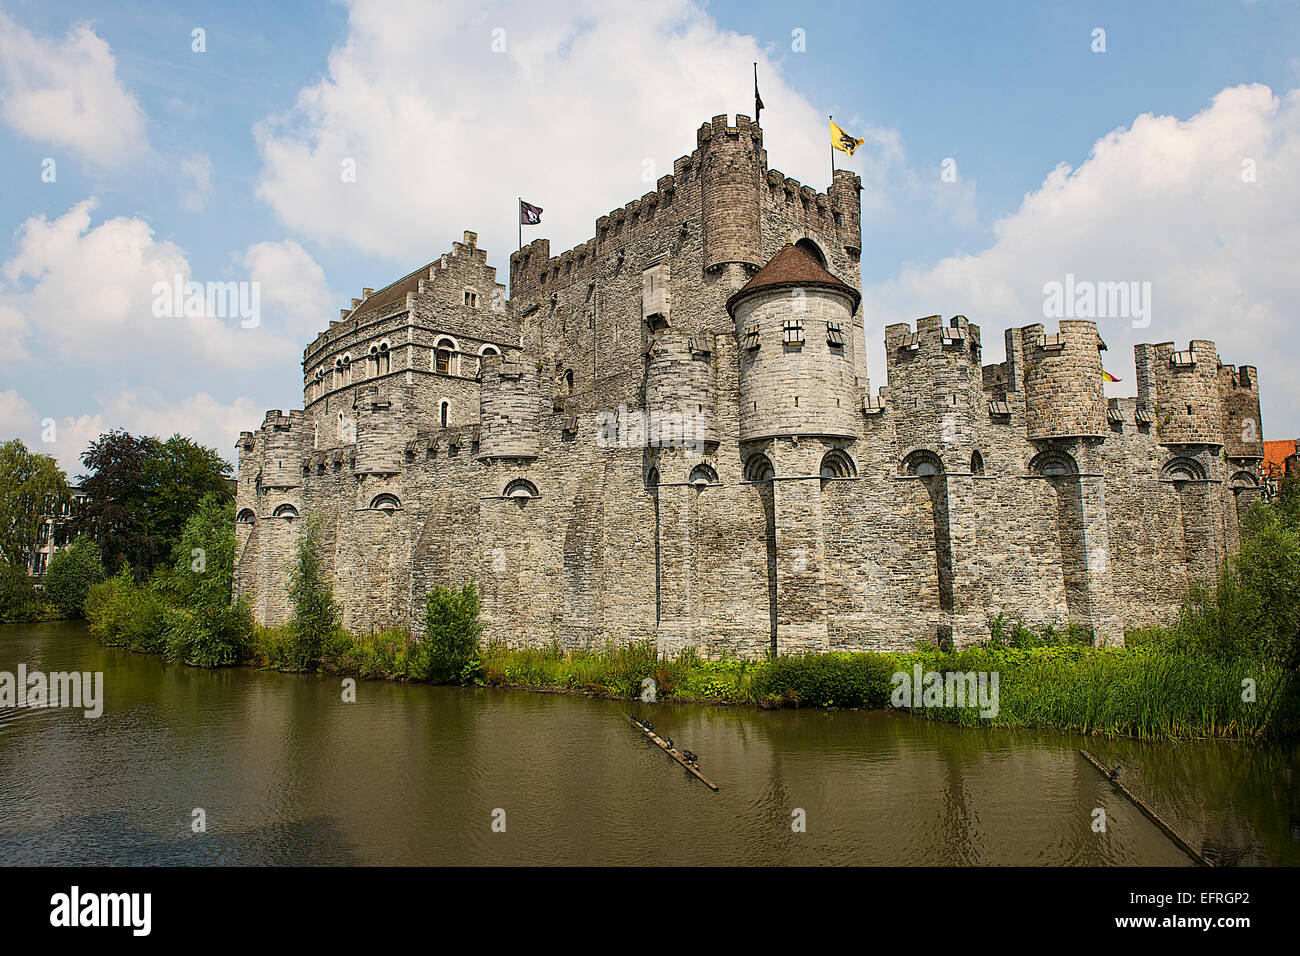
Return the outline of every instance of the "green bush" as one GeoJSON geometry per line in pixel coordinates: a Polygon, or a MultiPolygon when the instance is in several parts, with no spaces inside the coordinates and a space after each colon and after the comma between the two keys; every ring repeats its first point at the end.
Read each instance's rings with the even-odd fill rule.
{"type": "Polygon", "coordinates": [[[148,585],[137,585],[129,568],[124,567],[113,577],[91,587],[85,605],[85,615],[91,633],[110,646],[122,646],[132,650],[148,653],[161,653],[166,650],[165,627],[169,605],[157,589],[148,585]]]}
{"type": "Polygon", "coordinates": [[[334,637],[339,625],[340,611],[334,599],[332,588],[325,576],[320,556],[320,527],[318,518],[308,514],[306,530],[296,545],[294,562],[291,569],[289,594],[291,609],[290,629],[295,639],[280,667],[292,671],[313,671],[318,668],[326,641],[334,637]]]}
{"type": "Polygon", "coordinates": [[[0,623],[24,623],[55,619],[61,616],[58,608],[51,603],[42,599],[24,568],[0,563],[0,623]]]}
{"type": "Polygon", "coordinates": [[[81,536],[74,540],[70,546],[57,552],[51,560],[43,580],[46,597],[66,617],[84,617],[84,606],[91,587],[105,579],[105,573],[97,545],[89,538],[81,536]]]}
{"type": "Polygon", "coordinates": [[[467,683],[477,681],[481,676],[481,670],[477,665],[480,653],[479,647],[482,625],[478,620],[480,601],[475,583],[471,579],[459,591],[437,586],[426,596],[425,635],[423,640],[427,647],[427,679],[445,683],[467,683]]]}

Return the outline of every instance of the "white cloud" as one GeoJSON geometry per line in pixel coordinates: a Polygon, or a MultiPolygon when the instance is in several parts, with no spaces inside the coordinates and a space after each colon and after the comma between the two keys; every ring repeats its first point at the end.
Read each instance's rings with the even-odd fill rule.
{"type": "Polygon", "coordinates": [[[0,11],[0,74],[3,78],[3,90],[0,94],[0,117],[26,138],[76,152],[96,166],[115,167],[129,162],[147,148],[146,117],[139,104],[117,76],[115,59],[108,45],[86,22],[72,27],[62,41],[37,37],[0,11]]]}
{"type": "Polygon", "coordinates": [[[211,171],[211,159],[206,155],[194,155],[180,160],[180,172],[191,181],[182,196],[181,205],[186,211],[201,212],[212,192],[211,171]]]}
{"type": "MultiPolygon", "coordinates": [[[[259,314],[257,327],[242,328],[243,316],[231,308],[225,317],[210,313],[161,318],[154,315],[155,286],[159,283],[222,282],[225,276],[193,277],[184,251],[172,242],[155,238],[151,226],[143,219],[118,217],[91,227],[95,199],[84,200],[53,222],[41,216],[28,219],[19,230],[15,255],[3,265],[3,275],[13,288],[0,289],[0,333],[18,340],[38,337],[66,359],[116,363],[124,370],[148,367],[156,379],[156,358],[164,354],[172,365],[187,362],[202,370],[245,367],[250,362],[280,360],[296,355],[301,347],[300,334],[286,335],[259,314]]],[[[311,259],[296,245],[302,275],[298,289],[308,289],[311,259]]],[[[239,276],[233,281],[250,283],[254,277],[239,276]]],[[[313,301],[322,302],[319,291],[313,301]]]]}
{"type": "Polygon", "coordinates": [[[1151,325],[1134,329],[1130,320],[1102,319],[1098,325],[1109,346],[1107,368],[1125,380],[1113,393],[1132,395],[1134,343],[1215,339],[1222,362],[1259,366],[1265,431],[1270,437],[1291,437],[1300,431],[1300,393],[1291,385],[1300,378],[1300,352],[1294,346],[1295,308],[1300,299],[1300,272],[1295,263],[1300,241],[1300,90],[1278,97],[1263,85],[1223,89],[1206,109],[1187,120],[1147,114],[1097,140],[1090,157],[1075,170],[1062,163],[1012,213],[995,224],[993,245],[982,253],[951,257],[929,267],[909,264],[892,280],[863,289],[874,384],[883,384],[883,325],[937,312],[965,314],[984,329],[987,362],[999,360],[1002,329],[1044,321],[1044,284],[1064,281],[1067,273],[1091,281],[1148,281],[1153,284],[1151,325]],[[1253,165],[1254,182],[1242,174],[1253,165]]]}
{"type": "Polygon", "coordinates": [[[45,415],[29,401],[11,389],[0,393],[0,440],[16,437],[22,439],[30,449],[54,456],[71,479],[75,479],[83,470],[80,457],[90,442],[109,430],[122,427],[136,436],[153,435],[164,439],[177,432],[216,450],[229,461],[235,464],[234,443],[240,431],[255,427],[263,418],[253,399],[241,396],[225,405],[206,392],[198,392],[177,402],[164,400],[160,394],[150,388],[135,388],[93,398],[94,408],[79,415],[53,418],[53,442],[44,440],[48,433],[45,415]]]}
{"type": "Polygon", "coordinates": [[[280,242],[263,242],[252,245],[247,249],[242,261],[243,268],[251,280],[260,283],[262,305],[278,310],[285,331],[302,345],[328,326],[331,311],[338,308],[342,297],[330,291],[323,270],[310,254],[295,241],[285,240],[280,242]]]}
{"type": "MultiPolygon", "coordinates": [[[[288,227],[321,242],[339,242],[407,264],[426,261],[446,250],[465,227],[479,231],[481,243],[500,265],[516,244],[516,195],[545,207],[544,226],[525,231],[525,238],[548,236],[556,252],[591,237],[596,217],[655,188],[655,179],[671,172],[674,159],[695,149],[694,129],[720,112],[753,114],[753,62],[759,64],[769,162],[787,174],[824,190],[829,172],[827,112],[791,89],[780,66],[755,38],[722,29],[691,0],[630,4],[583,0],[559,7],[513,0],[439,5],[352,0],[347,41],[331,52],[327,78],[302,91],[292,112],[260,123],[255,130],[264,162],[258,192],[288,227]],[[343,182],[343,162],[355,162],[356,182],[343,182]]],[[[840,164],[864,171],[876,186],[903,160],[901,146],[889,130],[873,130],[855,157],[840,164]]],[[[867,202],[878,202],[878,190],[864,194],[867,202]]],[[[376,276],[375,287],[393,277],[376,276]]]]}

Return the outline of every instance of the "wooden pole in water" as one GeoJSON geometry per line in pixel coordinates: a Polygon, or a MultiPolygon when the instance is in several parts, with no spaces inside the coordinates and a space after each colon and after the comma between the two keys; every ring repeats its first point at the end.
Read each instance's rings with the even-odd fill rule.
{"type": "Polygon", "coordinates": [[[1124,784],[1120,783],[1098,759],[1088,752],[1081,749],[1080,754],[1101,773],[1149,819],[1198,864],[1208,867],[1214,867],[1213,863],[1209,860],[1168,822],[1124,784]]]}
{"type": "Polygon", "coordinates": [[[625,712],[624,716],[634,725],[689,772],[708,786],[712,791],[717,792],[719,787],[706,778],[700,771],[686,761],[675,749],[668,746],[667,742],[639,723],[632,715],[625,712]]]}

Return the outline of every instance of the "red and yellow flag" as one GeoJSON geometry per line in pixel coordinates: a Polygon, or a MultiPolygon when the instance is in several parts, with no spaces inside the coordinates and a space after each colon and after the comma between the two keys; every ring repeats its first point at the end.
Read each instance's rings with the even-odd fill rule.
{"type": "Polygon", "coordinates": [[[1106,382],[1118,382],[1122,380],[1118,378],[1107,371],[1103,369],[1102,374],[1103,380],[1106,382]]]}

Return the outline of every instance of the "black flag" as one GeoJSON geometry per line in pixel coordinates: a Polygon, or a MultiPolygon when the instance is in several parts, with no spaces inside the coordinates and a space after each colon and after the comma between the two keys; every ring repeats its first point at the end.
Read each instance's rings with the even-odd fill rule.
{"type": "Polygon", "coordinates": [[[530,225],[539,224],[541,220],[542,208],[533,205],[520,199],[519,204],[520,224],[526,224],[530,225]]]}
{"type": "Polygon", "coordinates": [[[755,61],[754,68],[754,86],[755,108],[755,114],[754,118],[756,125],[759,121],[760,115],[764,105],[759,92],[756,65],[755,61]]]}

